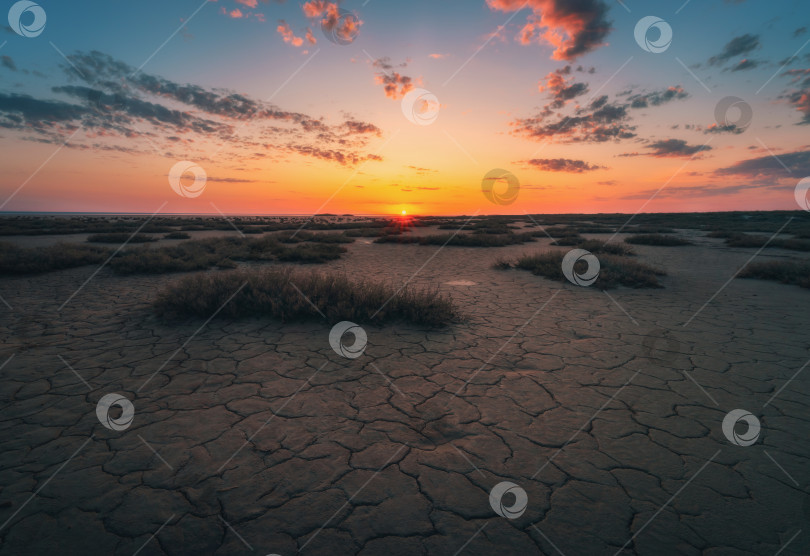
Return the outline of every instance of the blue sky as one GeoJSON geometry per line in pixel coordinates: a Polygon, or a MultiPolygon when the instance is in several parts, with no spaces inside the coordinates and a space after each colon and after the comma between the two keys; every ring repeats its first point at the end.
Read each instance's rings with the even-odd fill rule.
{"type": "Polygon", "coordinates": [[[394,211],[400,206],[435,213],[482,211],[635,212],[663,182],[671,185],[644,210],[712,210],[754,208],[792,208],[792,185],[810,173],[810,103],[806,99],[810,74],[810,5],[798,0],[772,2],[711,0],[701,1],[507,0],[422,2],[348,1],[339,4],[363,21],[355,40],[345,45],[331,44],[320,31],[323,14],[307,18],[305,2],[241,1],[41,2],[48,24],[38,37],[21,37],[8,27],[0,33],[0,125],[5,176],[0,182],[4,210],[146,210],[166,194],[166,173],[176,160],[194,160],[228,187],[210,188],[205,200],[187,201],[188,212],[209,211],[213,201],[231,211],[310,212],[329,199],[340,212],[394,211]],[[276,124],[302,114],[331,127],[329,139],[309,129],[269,127],[244,114],[208,113],[207,108],[139,86],[126,88],[136,101],[219,123],[213,131],[121,108],[121,114],[88,112],[85,101],[64,87],[104,87],[79,76],[71,66],[90,63],[90,54],[139,70],[138,75],[221,95],[238,94],[285,114],[270,116],[276,124]],[[480,206],[480,177],[496,166],[515,172],[523,186],[517,206],[480,206]],[[439,118],[431,126],[416,126],[403,117],[402,100],[412,88],[425,88],[439,98],[439,118]],[[644,52],[633,36],[637,21],[653,14],[671,26],[674,40],[664,53],[644,52]],[[739,97],[752,108],[753,120],[746,130],[712,131],[717,103],[727,96],[739,97]],[[581,50],[566,57],[543,33],[558,33],[572,44],[580,33],[581,50]],[[65,148],[19,192],[14,191],[70,136],[65,148]],[[61,116],[43,118],[38,102],[60,103],[61,116]],[[603,122],[597,104],[601,96],[615,115],[603,122]],[[531,41],[520,41],[521,33],[534,23],[537,33],[531,41]],[[300,44],[284,40],[279,26],[285,25],[300,44]],[[577,128],[555,131],[552,126],[580,121],[577,128]],[[632,98],[647,98],[646,107],[633,107],[632,98]],[[346,121],[368,124],[360,133],[346,121]],[[393,92],[384,90],[385,78],[393,79],[393,92]],[[304,40],[308,28],[315,44],[304,40]]]}

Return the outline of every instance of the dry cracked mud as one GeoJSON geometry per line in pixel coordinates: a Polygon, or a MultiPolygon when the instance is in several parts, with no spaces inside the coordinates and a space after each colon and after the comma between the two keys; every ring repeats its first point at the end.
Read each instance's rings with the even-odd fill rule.
{"type": "MultiPolygon", "coordinates": [[[[367,351],[357,359],[343,359],[328,346],[329,323],[284,324],[274,320],[162,322],[149,307],[157,289],[178,275],[120,277],[103,268],[60,312],[59,307],[96,269],[87,267],[0,282],[0,294],[11,305],[0,312],[2,336],[0,395],[0,554],[306,554],[417,555],[574,554],[810,554],[810,371],[801,371],[810,357],[810,292],[788,285],[730,278],[755,250],[725,248],[720,241],[700,238],[694,247],[636,247],[640,260],[665,268],[664,290],[598,290],[553,282],[522,271],[492,270],[494,259],[534,250],[543,243],[496,249],[452,248],[355,242],[346,257],[325,267],[403,282],[427,262],[412,283],[437,283],[457,301],[467,320],[442,329],[361,323],[368,335],[367,351]],[[96,403],[109,392],[131,399],[136,414],[129,429],[109,431],[96,416],[96,403]],[[759,438],[750,446],[735,446],[722,432],[723,417],[737,407],[751,412],[762,423],[759,438]],[[502,480],[516,484],[528,494],[525,512],[515,519],[499,516],[490,505],[489,492],[502,480]]],[[[770,249],[765,258],[797,255],[770,249]]]]}

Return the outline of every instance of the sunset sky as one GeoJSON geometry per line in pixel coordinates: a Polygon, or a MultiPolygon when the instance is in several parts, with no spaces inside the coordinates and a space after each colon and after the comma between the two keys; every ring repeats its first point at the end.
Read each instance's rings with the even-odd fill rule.
{"type": "MultiPolygon", "coordinates": [[[[262,0],[69,2],[41,0],[48,21],[40,35],[26,38],[7,25],[0,32],[0,211],[24,211],[271,214],[349,213],[362,214],[487,214],[697,211],[797,209],[792,191],[799,180],[810,175],[810,4],[804,0],[680,0],[651,2],[638,0],[453,0],[433,1],[347,0],[343,3],[262,0]],[[497,167],[515,174],[521,185],[516,201],[508,206],[491,203],[481,192],[482,177],[497,167]],[[195,163],[208,175],[203,193],[193,199],[177,195],[168,184],[169,170],[182,160],[195,163]],[[656,16],[672,29],[672,42],[661,52],[648,52],[635,40],[635,26],[644,16],[656,16]],[[439,113],[429,126],[411,122],[402,111],[413,89],[426,89],[438,99],[436,107],[419,101],[413,107],[439,113]],[[750,126],[741,120],[750,105],[750,126]]],[[[645,36],[655,46],[660,38],[653,28],[645,36]]],[[[23,14],[22,25],[30,25],[33,13],[23,14]]]]}

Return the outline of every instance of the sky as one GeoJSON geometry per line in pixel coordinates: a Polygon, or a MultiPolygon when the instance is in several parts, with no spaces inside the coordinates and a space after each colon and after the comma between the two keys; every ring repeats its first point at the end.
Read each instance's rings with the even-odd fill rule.
{"type": "Polygon", "coordinates": [[[344,0],[215,0],[68,2],[2,2],[10,17],[0,32],[0,211],[267,214],[433,214],[612,213],[798,209],[793,190],[810,172],[810,4],[804,0],[620,0],[344,0]]]}

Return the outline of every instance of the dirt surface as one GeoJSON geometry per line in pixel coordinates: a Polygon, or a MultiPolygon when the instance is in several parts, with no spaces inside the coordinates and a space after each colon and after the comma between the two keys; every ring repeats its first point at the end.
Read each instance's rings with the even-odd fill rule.
{"type": "MultiPolygon", "coordinates": [[[[59,311],[59,307],[97,270],[91,267],[0,281],[0,334],[4,337],[0,362],[0,554],[360,554],[364,555],[583,554],[807,554],[810,550],[810,371],[802,371],[810,356],[810,291],[774,283],[731,278],[757,250],[731,249],[693,232],[698,245],[686,247],[635,247],[641,261],[666,269],[662,290],[599,290],[554,282],[520,271],[491,269],[494,260],[536,250],[549,241],[494,249],[378,244],[360,237],[342,260],[317,267],[401,283],[438,284],[456,300],[467,320],[442,329],[358,322],[369,336],[366,351],[356,359],[341,358],[329,345],[330,323],[284,324],[274,320],[164,322],[153,316],[150,305],[159,287],[181,275],[119,277],[104,267],[59,311]],[[112,392],[131,401],[135,417],[125,430],[109,430],[97,418],[97,402],[112,392]],[[723,433],[723,418],[735,408],[750,411],[762,427],[750,446],[737,446],[723,433]],[[506,480],[526,492],[526,509],[519,517],[498,515],[490,502],[490,490],[506,480]]],[[[805,255],[769,249],[756,260],[805,255]]],[[[501,500],[507,509],[516,501],[514,489],[501,500]]]]}

